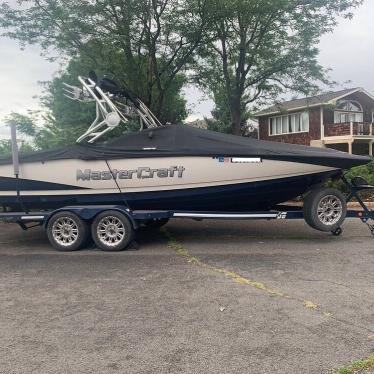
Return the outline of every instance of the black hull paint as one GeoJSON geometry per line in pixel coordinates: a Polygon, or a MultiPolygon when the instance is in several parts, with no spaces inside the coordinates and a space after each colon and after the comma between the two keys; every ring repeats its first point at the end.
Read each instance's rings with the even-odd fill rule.
{"type": "Polygon", "coordinates": [[[134,210],[165,210],[188,211],[218,211],[239,212],[261,210],[266,210],[305,193],[314,185],[320,184],[329,177],[337,174],[337,172],[328,172],[319,174],[248,183],[201,188],[161,191],[115,194],[53,195],[29,196],[21,194],[21,200],[24,207],[21,207],[16,197],[0,197],[0,204],[14,210],[25,209],[45,209],[50,210],[72,205],[125,204],[134,210]]]}

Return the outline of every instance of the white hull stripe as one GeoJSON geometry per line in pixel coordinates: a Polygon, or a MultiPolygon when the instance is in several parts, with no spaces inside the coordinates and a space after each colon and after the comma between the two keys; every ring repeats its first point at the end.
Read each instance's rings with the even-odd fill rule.
{"type": "Polygon", "coordinates": [[[21,219],[24,220],[41,220],[45,218],[45,216],[22,216],[21,219]]]}
{"type": "Polygon", "coordinates": [[[266,213],[260,214],[262,213],[250,214],[225,214],[203,213],[175,213],[174,212],[173,217],[180,218],[266,218],[277,218],[279,214],[275,213],[266,213]]]}

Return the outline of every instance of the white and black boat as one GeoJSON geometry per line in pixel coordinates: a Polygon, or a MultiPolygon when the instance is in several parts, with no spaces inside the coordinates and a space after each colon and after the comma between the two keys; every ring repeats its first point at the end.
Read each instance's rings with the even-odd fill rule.
{"type": "MultiPolygon", "coordinates": [[[[303,194],[312,187],[340,174],[342,170],[367,163],[370,159],[366,157],[351,155],[333,150],[270,142],[223,134],[181,125],[162,126],[143,103],[126,90],[119,89],[113,82],[105,79],[98,84],[96,78],[80,78],[84,89],[70,88],[74,98],[81,100],[95,99],[98,106],[98,117],[87,133],[80,138],[77,144],[57,149],[32,153],[20,156],[19,179],[15,178],[11,159],[0,159],[0,205],[14,208],[21,201],[24,207],[31,209],[53,209],[71,204],[76,205],[125,203],[132,209],[146,209],[210,211],[247,211],[271,208],[278,204],[303,194]],[[114,101],[116,96],[124,96],[131,101],[133,108],[143,119],[145,129],[136,133],[129,133],[108,142],[91,144],[125,120],[124,113],[114,101]]],[[[126,107],[126,113],[132,111],[126,107]]]]}
{"type": "MultiPolygon", "coordinates": [[[[302,195],[322,184],[329,178],[336,178],[342,175],[343,170],[368,163],[370,159],[333,150],[270,142],[218,133],[181,125],[162,125],[143,103],[126,90],[120,88],[113,82],[106,79],[99,81],[94,75],[89,78],[79,78],[83,88],[66,86],[68,97],[82,101],[95,101],[97,106],[97,118],[85,134],[80,137],[76,144],[57,149],[22,155],[15,162],[14,157],[0,159],[0,205],[8,212],[14,211],[51,210],[72,206],[124,206],[129,211],[162,211],[177,212],[183,216],[204,217],[208,211],[211,215],[216,212],[223,216],[235,213],[272,210],[279,204],[302,195]],[[106,142],[97,142],[101,137],[135,114],[140,117],[142,126],[141,131],[124,135],[106,142]],[[126,104],[117,101],[126,98],[126,104]]],[[[327,229],[339,227],[345,215],[342,198],[330,192],[317,197],[326,203],[322,207],[327,229]]],[[[316,226],[311,216],[308,223],[316,226]]]]}
{"type": "Polygon", "coordinates": [[[14,178],[11,159],[0,161],[0,205],[15,207],[20,201],[29,209],[53,209],[68,205],[111,204],[125,203],[132,209],[186,210],[203,211],[248,211],[269,209],[280,203],[304,194],[312,187],[340,174],[342,170],[367,163],[367,158],[330,150],[261,141],[217,133],[185,126],[170,125],[128,134],[102,145],[74,145],[55,150],[38,152],[20,157],[19,179],[14,178]]]}

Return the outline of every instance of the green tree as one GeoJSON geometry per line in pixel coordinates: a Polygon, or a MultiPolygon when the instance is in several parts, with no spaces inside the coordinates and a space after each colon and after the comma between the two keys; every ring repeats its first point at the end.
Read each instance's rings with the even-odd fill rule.
{"type": "Polygon", "coordinates": [[[362,0],[250,0],[217,0],[211,11],[211,29],[203,48],[200,48],[200,57],[196,81],[215,98],[219,98],[216,104],[219,111],[222,107],[222,99],[229,110],[231,132],[239,135],[248,115],[248,109],[251,104],[273,99],[286,91],[295,93],[308,94],[318,90],[321,84],[329,84],[326,71],[317,61],[319,51],[317,46],[322,35],[332,30],[336,24],[338,16],[351,17],[350,10],[362,4],[362,0]]]}
{"type": "MultiPolygon", "coordinates": [[[[208,2],[213,0],[105,0],[98,1],[66,0],[19,0],[19,6],[15,6],[6,1],[0,8],[0,28],[5,36],[19,41],[23,44],[39,44],[49,55],[56,52],[68,59],[75,58],[82,58],[86,61],[90,60],[97,70],[117,77],[140,97],[154,111],[157,116],[161,115],[166,107],[170,115],[174,116],[170,99],[172,93],[176,91],[181,82],[180,73],[188,68],[193,60],[195,51],[201,44],[209,23],[207,16],[208,2]]],[[[179,105],[182,103],[179,97],[179,105]]]]}
{"type": "MultiPolygon", "coordinates": [[[[214,92],[214,100],[215,106],[211,113],[213,118],[211,119],[206,119],[208,125],[208,129],[214,131],[225,133],[229,134],[232,133],[232,125],[230,108],[227,104],[227,100],[225,90],[220,87],[215,87],[214,92]]],[[[245,135],[245,125],[249,117],[249,113],[243,105],[242,109],[241,128],[241,135],[245,135]]]]}
{"type": "MultiPolygon", "coordinates": [[[[32,151],[34,148],[30,139],[35,136],[36,132],[36,126],[33,117],[32,113],[30,111],[29,115],[24,115],[16,113],[13,113],[6,118],[5,119],[5,124],[9,126],[11,124],[15,123],[17,126],[18,133],[22,135],[20,139],[18,139],[18,145],[20,152],[24,152],[23,153],[32,151]]],[[[0,157],[7,157],[11,155],[12,151],[12,144],[11,140],[0,140],[0,157]]]]}
{"type": "MultiPolygon", "coordinates": [[[[12,145],[10,140],[1,140],[0,143],[0,157],[7,157],[11,156],[12,152],[12,145]]],[[[25,141],[20,141],[18,145],[20,154],[21,153],[25,153],[33,151],[34,149],[30,144],[29,142],[25,141]]]]}
{"type": "MultiPolygon", "coordinates": [[[[84,57],[70,60],[67,66],[59,75],[49,82],[44,82],[44,94],[41,98],[41,102],[44,109],[42,113],[34,113],[30,112],[29,115],[24,115],[13,113],[9,116],[8,121],[14,121],[17,125],[18,131],[32,138],[34,147],[38,149],[45,149],[62,145],[73,144],[76,140],[88,127],[94,119],[96,114],[95,107],[95,103],[83,103],[71,100],[64,95],[63,83],[67,83],[71,85],[79,85],[77,78],[80,75],[85,75],[95,67],[92,61],[84,57]]],[[[179,123],[187,116],[186,101],[182,93],[182,89],[186,79],[183,74],[179,73],[176,77],[166,95],[164,101],[164,108],[160,119],[165,123],[179,123]]],[[[122,125],[114,131],[108,134],[108,137],[116,136],[126,131],[135,131],[139,129],[139,121],[135,119],[134,120],[122,125]]],[[[98,73],[104,76],[104,72],[99,70],[98,73]]],[[[114,77],[120,80],[120,76],[114,77]]]]}
{"type": "MultiPolygon", "coordinates": [[[[45,148],[51,145],[62,144],[71,144],[85,131],[95,118],[95,103],[82,103],[68,99],[64,94],[63,87],[63,83],[74,85],[80,84],[76,78],[80,75],[84,75],[95,67],[90,59],[83,58],[71,60],[66,69],[57,77],[50,82],[45,83],[46,94],[42,98],[42,103],[46,111],[43,131],[40,132],[37,142],[40,148],[45,148]]],[[[178,74],[173,81],[165,95],[162,114],[159,117],[162,123],[180,123],[187,115],[186,101],[182,93],[182,91],[185,81],[184,75],[178,74]]],[[[125,131],[131,131],[139,129],[139,121],[135,120],[122,125],[115,131],[110,133],[109,136],[113,136],[118,135],[125,131]]],[[[123,81],[126,79],[120,75],[121,71],[114,76],[109,76],[116,80],[123,81]]],[[[98,71],[99,75],[104,75],[104,67],[102,71],[98,71]]]]}

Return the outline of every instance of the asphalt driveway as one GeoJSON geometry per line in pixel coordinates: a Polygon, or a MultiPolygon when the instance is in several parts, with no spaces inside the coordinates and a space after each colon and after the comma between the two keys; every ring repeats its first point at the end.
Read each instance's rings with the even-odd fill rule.
{"type": "Polygon", "coordinates": [[[352,360],[367,356],[374,352],[374,240],[365,226],[357,221],[347,222],[343,237],[334,237],[311,230],[302,222],[279,222],[175,221],[168,224],[163,232],[143,231],[138,236],[140,251],[107,254],[93,249],[70,253],[58,253],[51,249],[42,229],[25,232],[12,225],[0,225],[0,373],[151,373],[299,373],[323,374],[352,360]]]}

